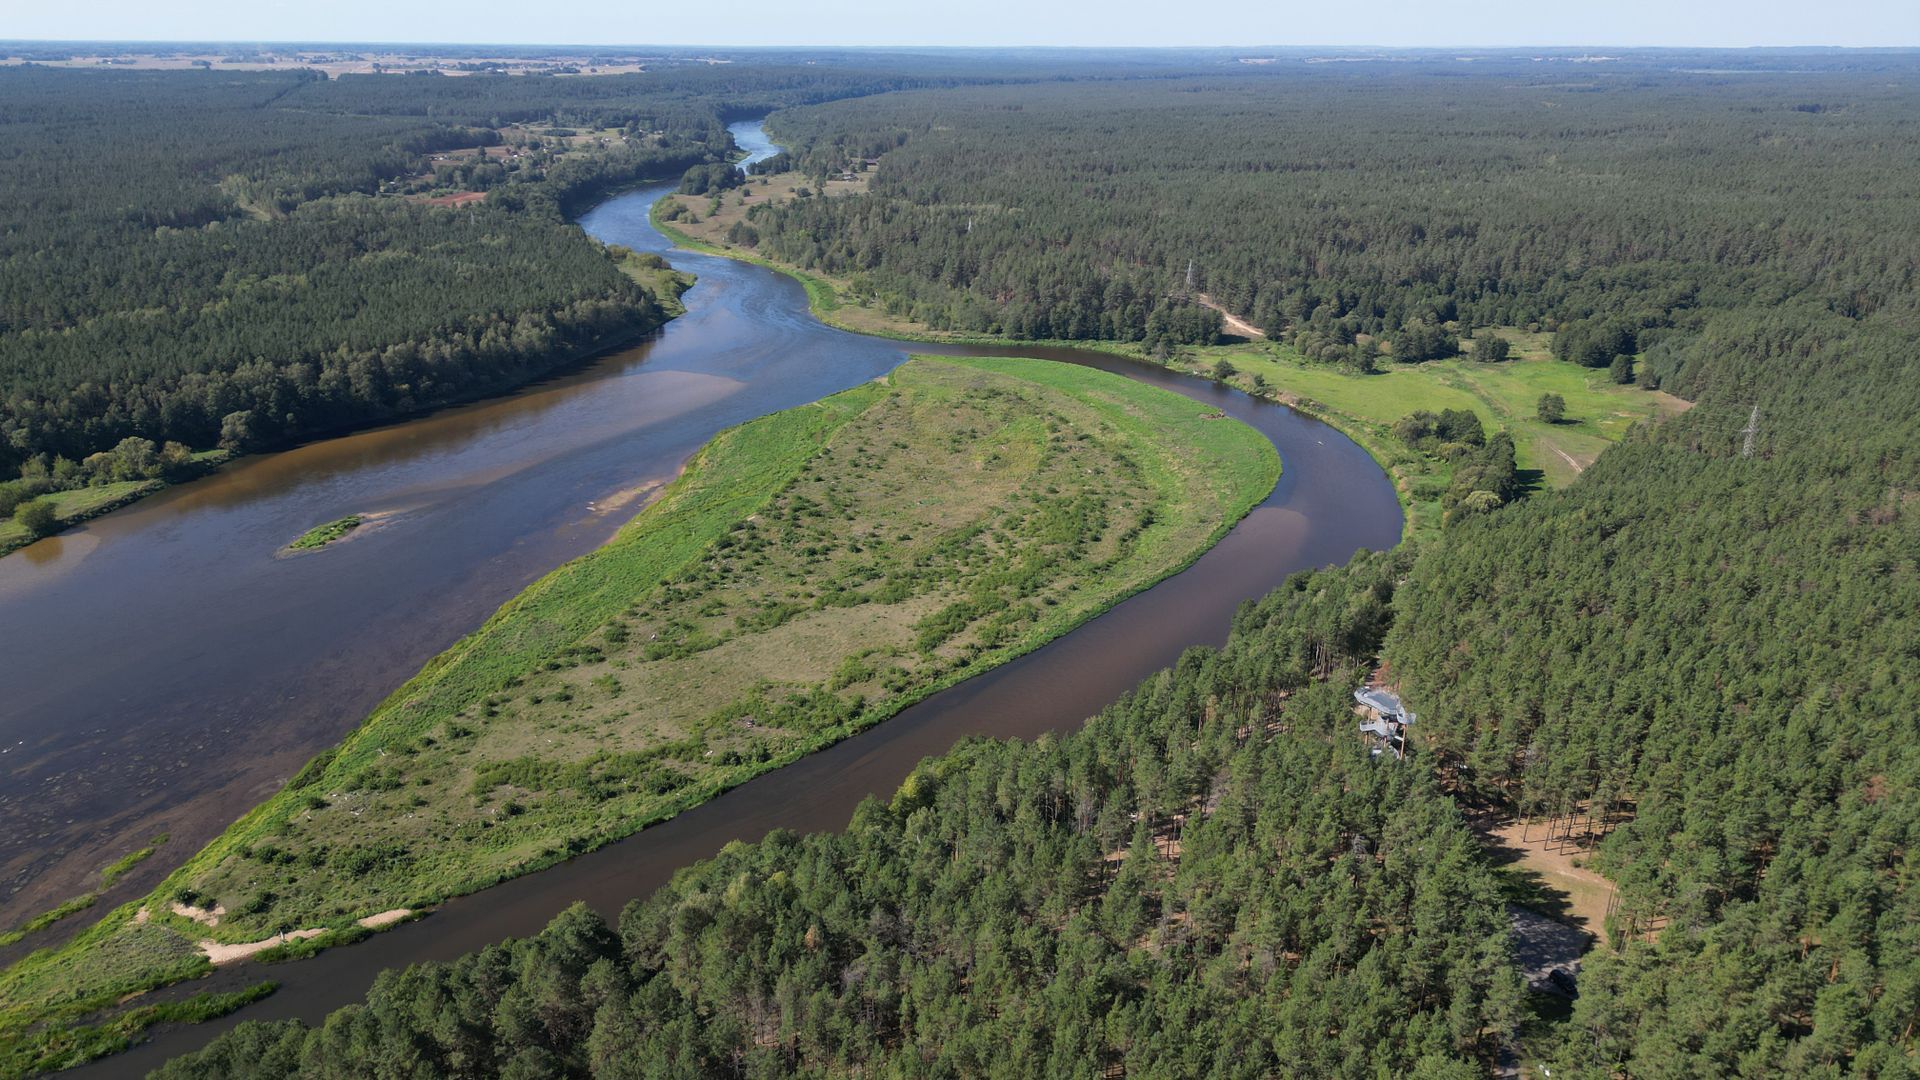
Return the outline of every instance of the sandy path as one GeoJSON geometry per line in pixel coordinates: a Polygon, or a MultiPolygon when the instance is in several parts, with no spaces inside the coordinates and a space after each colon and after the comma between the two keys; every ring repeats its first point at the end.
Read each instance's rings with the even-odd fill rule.
{"type": "Polygon", "coordinates": [[[1576,475],[1584,471],[1585,466],[1554,443],[1546,438],[1541,438],[1541,443],[1560,457],[1572,468],[1576,475]]]}
{"type": "Polygon", "coordinates": [[[1196,294],[1196,299],[1200,304],[1217,312],[1222,315],[1225,326],[1234,333],[1250,339],[1261,340],[1266,336],[1262,330],[1234,314],[1205,294],[1196,294]]]}
{"type": "Polygon", "coordinates": [[[412,914],[412,909],[404,908],[397,908],[356,920],[358,926],[369,929],[376,929],[399,921],[412,914]]]}
{"type": "Polygon", "coordinates": [[[316,937],[326,932],[323,927],[285,932],[254,942],[234,944],[221,943],[210,940],[202,940],[196,944],[212,964],[218,966],[246,959],[258,953],[291,941],[316,937]]]}
{"type": "MultiPolygon", "coordinates": [[[[197,946],[213,965],[218,966],[246,959],[264,951],[292,941],[314,938],[328,932],[325,928],[312,928],[281,933],[257,941],[229,944],[206,939],[197,942],[197,946]]],[[[367,929],[377,929],[401,921],[413,913],[412,909],[399,908],[385,911],[356,920],[357,925],[367,929]]]]}

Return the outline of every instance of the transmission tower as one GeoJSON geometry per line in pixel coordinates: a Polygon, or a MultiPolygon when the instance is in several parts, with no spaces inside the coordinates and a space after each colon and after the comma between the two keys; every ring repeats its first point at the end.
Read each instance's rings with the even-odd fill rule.
{"type": "Polygon", "coordinates": [[[1188,292],[1192,292],[1196,284],[1196,272],[1194,260],[1190,259],[1186,274],[1185,284],[1188,292]]]}
{"type": "Polygon", "coordinates": [[[1749,458],[1753,455],[1759,423],[1760,411],[1757,404],[1752,407],[1747,426],[1742,433],[1744,437],[1741,453],[1742,458],[1749,458]]]}

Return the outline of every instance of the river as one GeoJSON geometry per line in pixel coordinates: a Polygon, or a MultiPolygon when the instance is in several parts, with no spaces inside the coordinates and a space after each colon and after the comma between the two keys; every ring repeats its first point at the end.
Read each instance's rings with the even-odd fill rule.
{"type": "MultiPolygon", "coordinates": [[[[358,722],[388,692],[535,577],[605,541],[634,511],[622,494],[668,475],[718,429],[843,390],[887,371],[913,352],[1032,356],[1089,364],[1179,391],[1255,426],[1280,448],[1285,472],[1273,493],[1195,565],[1036,652],[926,700],[876,727],[600,851],[446,904],[427,919],[268,973],[242,964],[193,984],[200,991],[274,978],[282,990],[231,1019],[162,1031],[147,1045],[92,1067],[102,1075],[131,1075],[196,1046],[239,1019],[297,1016],[311,1021],[363,994],[383,967],[454,957],[493,940],[532,933],[575,899],[609,914],[723,844],[778,828],[840,828],[862,797],[890,792],[919,760],[970,734],[1028,737],[1073,727],[1191,645],[1223,642],[1234,607],[1296,572],[1397,543],[1403,518],[1389,480],[1361,448],[1324,423],[1203,380],[1095,353],[1056,349],[908,345],[834,330],[811,317],[801,286],[776,272],[718,257],[676,251],[647,221],[661,185],[610,198],[579,221],[597,239],[664,254],[700,279],[684,298],[689,311],[649,341],[513,395],[273,455],[252,458],[0,560],[0,635],[9,656],[0,682],[0,868],[15,893],[4,922],[84,888],[92,871],[162,830],[174,837],[112,900],[136,895],[358,722]],[[389,514],[381,528],[309,556],[281,557],[278,548],[313,524],[352,513],[389,514]]],[[[734,125],[736,141],[760,157],[774,151],[756,124],[734,125]]]]}

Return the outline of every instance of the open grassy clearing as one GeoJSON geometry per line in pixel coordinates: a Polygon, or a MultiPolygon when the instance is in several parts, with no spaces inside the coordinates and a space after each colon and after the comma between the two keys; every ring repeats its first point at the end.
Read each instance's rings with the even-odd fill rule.
{"type": "Polygon", "coordinates": [[[1409,506],[1409,534],[1434,530],[1441,522],[1439,499],[1447,484],[1447,466],[1407,448],[1391,435],[1392,424],[1416,410],[1468,409],[1478,415],[1489,432],[1504,428],[1514,435],[1520,469],[1535,470],[1548,487],[1564,486],[1637,423],[1659,420],[1683,410],[1687,403],[1668,394],[1613,383],[1605,372],[1551,359],[1546,350],[1547,336],[1498,331],[1516,342],[1513,360],[1488,364],[1466,357],[1415,364],[1383,363],[1382,371],[1360,376],[1329,365],[1310,362],[1279,342],[1251,342],[1185,350],[1178,364],[1212,376],[1220,360],[1228,361],[1237,372],[1227,381],[1251,391],[1258,375],[1268,393],[1329,419],[1366,447],[1394,475],[1409,506]],[[1559,393],[1567,403],[1566,419],[1550,425],[1536,418],[1536,402],[1545,393],[1559,393]]]}
{"type": "MultiPolygon", "coordinates": [[[[135,480],[56,491],[40,497],[53,504],[57,529],[64,529],[122,506],[168,486],[162,480],[135,480]]],[[[37,539],[22,525],[10,518],[0,518],[0,553],[5,553],[37,539]]]]}
{"type": "Polygon", "coordinates": [[[146,901],[121,907],[62,949],[29,956],[0,977],[0,1045],[40,1019],[77,1019],[130,992],[207,970],[199,940],[244,943],[289,930],[327,928],[347,935],[357,919],[470,891],[623,836],[884,718],[925,695],[1032,649],[1192,561],[1272,488],[1280,463],[1259,434],[1177,396],[1098,371],[1037,361],[921,359],[874,383],[722,433],[697,456],[681,479],[608,545],[537,582],[396,693],[335,751],[323,756],[172,875],[146,901]]]}

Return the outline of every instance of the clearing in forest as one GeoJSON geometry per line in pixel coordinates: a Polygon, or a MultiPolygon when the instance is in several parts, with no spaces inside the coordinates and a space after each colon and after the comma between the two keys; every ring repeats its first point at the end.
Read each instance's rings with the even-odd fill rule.
{"type": "Polygon", "coordinates": [[[326,928],[351,937],[364,915],[434,903],[621,837],[891,715],[913,701],[1032,649],[1192,561],[1270,491],[1280,468],[1273,446],[1242,423],[1213,420],[1194,401],[1097,370],[1041,361],[920,358],[876,382],[721,433],[693,459],[683,476],[607,545],[536,582],[393,695],[352,735],[173,874],[150,898],[119,909],[60,951],[37,955],[0,976],[0,1021],[50,1015],[206,970],[200,942],[243,943],[291,929],[326,928]],[[172,902],[226,910],[215,927],[172,914],[172,902]]]}
{"type": "Polygon", "coordinates": [[[1472,820],[1473,830],[1498,863],[1516,870],[1515,883],[1523,892],[1513,898],[1529,908],[1589,933],[1598,941],[1606,941],[1605,918],[1614,890],[1613,883],[1587,866],[1594,853],[1578,838],[1571,839],[1551,829],[1548,822],[1485,816],[1472,820]]]}

